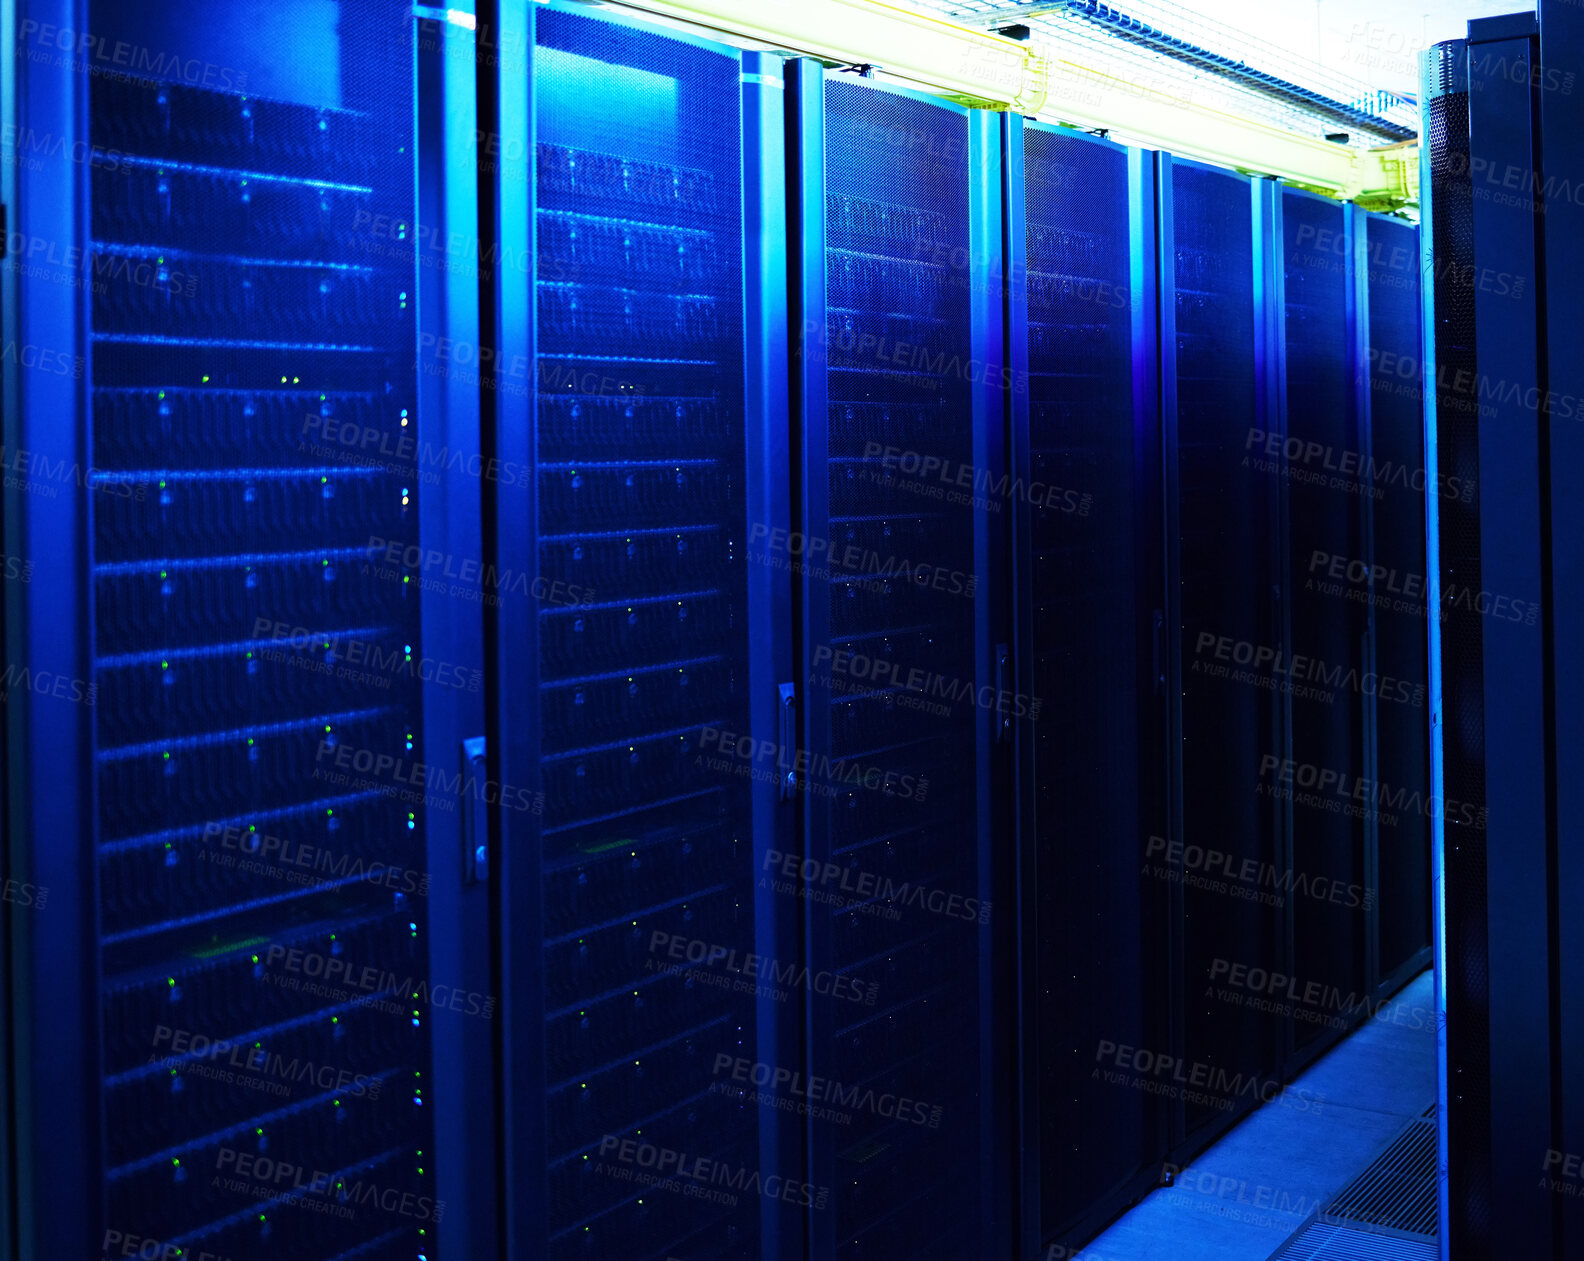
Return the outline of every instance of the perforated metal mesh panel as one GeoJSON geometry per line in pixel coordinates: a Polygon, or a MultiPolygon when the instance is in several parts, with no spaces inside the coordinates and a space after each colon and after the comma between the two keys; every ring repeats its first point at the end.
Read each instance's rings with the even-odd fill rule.
{"type": "MultiPolygon", "coordinates": [[[[1421,306],[1418,228],[1373,217],[1368,221],[1371,454],[1378,490],[1374,505],[1375,560],[1393,576],[1375,609],[1377,657],[1381,674],[1423,682],[1428,678],[1428,626],[1426,596],[1424,403],[1421,366],[1421,306]]],[[[1378,780],[1391,794],[1378,810],[1379,957],[1382,976],[1390,975],[1430,945],[1429,858],[1430,780],[1427,714],[1421,711],[1381,704],[1377,712],[1378,780]]]]}
{"type": "MultiPolygon", "coordinates": [[[[1469,114],[1465,44],[1455,40],[1430,50],[1425,111],[1429,146],[1432,249],[1437,265],[1433,296],[1437,474],[1442,484],[1475,488],[1468,498],[1438,498],[1441,583],[1473,591],[1484,590],[1480,553],[1478,396],[1473,286],[1455,283],[1474,266],[1472,183],[1469,172],[1469,114]]],[[[1448,1122],[1459,1156],[1453,1175],[1471,1255],[1487,1250],[1490,1208],[1489,1133],[1489,1043],[1485,831],[1451,818],[1445,824],[1445,873],[1447,941],[1447,1017],[1457,1022],[1459,1034],[1448,1043],[1448,1122]]],[[[1448,618],[1442,628],[1442,777],[1445,796],[1462,802],[1485,802],[1482,618],[1448,618]]]]}
{"type": "Polygon", "coordinates": [[[1251,664],[1258,651],[1277,652],[1274,555],[1273,469],[1258,422],[1251,190],[1246,177],[1178,164],[1172,172],[1176,362],[1181,591],[1183,841],[1201,856],[1198,870],[1185,864],[1183,876],[1186,1057],[1223,1085],[1223,1093],[1204,1103],[1205,1091],[1187,1105],[1190,1125],[1213,1119],[1248,1101],[1239,1079],[1274,1067],[1274,1019],[1213,991],[1208,983],[1217,961],[1263,967],[1274,963],[1274,899],[1282,900],[1270,797],[1261,793],[1261,759],[1280,747],[1274,720],[1275,694],[1288,683],[1280,671],[1251,664]],[[1247,862],[1254,876],[1225,879],[1227,872],[1243,873],[1247,862]],[[1206,854],[1227,855],[1206,869],[1206,854]]]}
{"type": "Polygon", "coordinates": [[[1364,1172],[1328,1202],[1321,1212],[1321,1219],[1334,1224],[1361,1224],[1388,1232],[1399,1232],[1434,1239],[1438,1232],[1436,1176],[1437,1158],[1437,1128],[1434,1119],[1419,1118],[1412,1122],[1364,1172]]]}
{"type": "Polygon", "coordinates": [[[1439,1253],[1436,1244],[1409,1239],[1375,1234],[1364,1231],[1317,1222],[1310,1226],[1272,1255],[1269,1261],[1435,1261],[1439,1253]]]}
{"type": "Polygon", "coordinates": [[[1437,1131],[1434,1104],[1421,1117],[1413,1120],[1365,1170],[1318,1209],[1308,1224],[1273,1254],[1269,1261],[1431,1261],[1437,1254],[1437,1131]]]}
{"type": "Polygon", "coordinates": [[[973,467],[970,383],[975,376],[969,323],[968,124],[962,112],[831,77],[825,87],[829,465],[807,475],[828,478],[831,552],[858,562],[831,565],[826,640],[815,645],[808,706],[826,707],[831,759],[841,773],[810,775],[808,809],[821,812],[834,862],[888,881],[893,892],[915,887],[957,896],[954,913],[936,913],[905,894],[827,913],[830,967],[867,991],[868,1003],[839,1005],[829,1046],[815,1046],[812,1071],[928,1104],[935,1110],[904,1119],[859,1112],[836,1141],[834,1180],[838,1255],[843,1259],[958,1256],[973,1251],[977,1220],[979,1020],[977,899],[974,749],[973,499],[984,494],[973,467]]]}
{"type": "Polygon", "coordinates": [[[538,572],[570,596],[541,604],[539,726],[545,803],[542,833],[549,1165],[547,1258],[756,1258],[759,1205],[758,1106],[719,1089],[717,1055],[753,1055],[753,998],[731,983],[754,948],[749,772],[764,764],[724,754],[748,728],[744,486],[742,198],[738,61],[725,53],[578,14],[547,10],[537,14],[534,83],[537,110],[538,572]],[[696,943],[731,955],[730,972],[679,962],[655,941],[696,943]],[[694,1174],[669,1186],[645,1184],[661,1150],[676,1152],[694,1174]],[[630,1161],[609,1156],[612,1140],[634,1144],[630,1161]]]}
{"type": "MultiPolygon", "coordinates": [[[[1354,402],[1349,353],[1347,294],[1353,275],[1342,205],[1289,191],[1282,194],[1288,436],[1303,455],[1292,462],[1287,486],[1291,580],[1291,652],[1318,662],[1341,685],[1295,691],[1292,702],[1290,756],[1295,766],[1290,783],[1266,773],[1261,786],[1292,793],[1292,860],[1295,871],[1336,896],[1295,898],[1292,905],[1293,973],[1304,986],[1321,986],[1319,1001],[1293,1004],[1294,1041],[1300,1047],[1334,1032],[1364,997],[1363,810],[1357,795],[1365,769],[1364,759],[1367,602],[1370,594],[1362,520],[1370,485],[1354,402]]],[[[1394,689],[1378,688],[1380,708],[1415,708],[1394,689]]],[[[1425,714],[1422,691],[1416,713],[1425,714]]]]}
{"type": "Polygon", "coordinates": [[[249,46],[222,14],[178,28],[153,6],[94,5],[95,37],[134,50],[130,62],[84,63],[91,144],[91,273],[83,277],[91,320],[90,492],[96,830],[101,948],[107,1228],[190,1256],[327,1258],[437,1256],[427,1069],[431,992],[422,895],[427,791],[419,735],[418,590],[400,556],[416,536],[415,264],[412,250],[413,22],[403,5],[343,0],[320,27],[228,63],[220,49],[249,46]]]}
{"type": "Polygon", "coordinates": [[[1033,694],[1042,700],[1041,721],[1033,725],[1038,880],[1039,1045],[1043,1200],[1042,1220],[1050,1230],[1079,1216],[1143,1164],[1152,1097],[1093,1077],[1098,1044],[1153,1045],[1148,1000],[1156,994],[1155,963],[1163,956],[1150,940],[1164,921],[1166,884],[1120,856],[1145,855],[1158,801],[1159,733],[1140,716],[1155,700],[1149,671],[1154,603],[1146,603],[1140,550],[1159,545],[1148,527],[1143,445],[1133,417],[1132,304],[1151,298],[1130,292],[1128,154],[1053,131],[1025,129],[1026,260],[1029,345],[1030,506],[1033,625],[1033,694]]]}

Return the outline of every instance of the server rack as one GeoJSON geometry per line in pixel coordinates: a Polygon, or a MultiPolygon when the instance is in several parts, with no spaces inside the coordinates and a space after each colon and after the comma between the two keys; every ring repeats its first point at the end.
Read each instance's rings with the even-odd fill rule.
{"type": "MultiPolygon", "coordinates": [[[[1490,929],[1485,893],[1485,836],[1455,817],[1436,821],[1446,900],[1446,934],[1437,946],[1449,965],[1440,971],[1448,1024],[1442,1099],[1442,1166],[1458,1200],[1467,1200],[1466,1223],[1453,1221],[1445,1192],[1442,1207],[1454,1256],[1491,1257],[1495,1249],[1493,1120],[1480,1101],[1495,1087],[1488,974],[1482,962],[1490,929]]],[[[1432,433],[1438,474],[1446,482],[1475,485],[1475,502],[1432,500],[1433,548],[1439,570],[1436,602],[1451,576],[1475,590],[1484,589],[1481,522],[1489,502],[1478,398],[1442,397],[1441,381],[1477,381],[1475,291],[1455,287],[1443,292],[1431,282],[1434,338],[1425,339],[1437,384],[1432,433]]],[[[1451,276],[1473,273],[1475,192],[1470,178],[1472,94],[1469,89],[1467,44],[1460,40],[1431,50],[1426,77],[1426,116],[1431,180],[1426,232],[1437,268],[1451,276]]],[[[1441,656],[1440,711],[1442,735],[1436,778],[1446,795],[1475,802],[1487,801],[1485,648],[1479,620],[1465,618],[1443,625],[1438,617],[1431,622],[1432,660],[1441,656]]]]}
{"type": "MultiPolygon", "coordinates": [[[[423,632],[432,660],[450,662],[470,683],[441,690],[425,710],[426,741],[440,763],[474,781],[452,825],[431,829],[429,872],[430,969],[437,976],[452,977],[466,994],[497,998],[501,991],[491,952],[493,922],[487,873],[478,866],[478,846],[489,843],[487,802],[500,791],[477,755],[490,685],[484,671],[484,617],[487,589],[500,583],[470,570],[470,563],[485,557],[481,507],[489,472],[482,459],[476,346],[480,345],[479,189],[475,163],[479,147],[475,17],[464,7],[420,18],[417,25],[418,163],[417,243],[419,335],[419,427],[431,435],[422,453],[428,492],[419,498],[419,537],[451,560],[427,566],[444,580],[447,599],[432,598],[423,606],[423,632]]],[[[446,1203],[445,1245],[451,1255],[489,1256],[498,1248],[496,1020],[469,1013],[466,999],[461,1012],[436,1008],[430,1016],[433,1061],[444,1073],[444,1106],[433,1112],[438,1197],[446,1203]]]]}
{"type": "MultiPolygon", "coordinates": [[[[1380,215],[1367,215],[1364,226],[1367,263],[1367,352],[1361,375],[1368,387],[1370,465],[1373,471],[1371,585],[1375,669],[1380,677],[1409,681],[1416,687],[1428,684],[1428,632],[1425,493],[1444,493],[1425,459],[1418,227],[1380,215]]],[[[1375,834],[1375,856],[1366,886],[1379,892],[1370,954],[1377,993],[1388,994],[1430,963],[1430,906],[1429,820],[1436,807],[1431,799],[1428,712],[1413,706],[1378,704],[1375,714],[1375,769],[1365,805],[1375,834]]],[[[1463,487],[1451,486],[1452,498],[1462,498],[1463,487]]]]}
{"type": "Polygon", "coordinates": [[[1433,912],[1441,1019],[1441,1210],[1451,1258],[1486,1258],[1514,1250],[1540,1258],[1577,1253],[1581,1213],[1566,1180],[1532,1170],[1578,1142],[1577,1094],[1567,1068],[1579,1054],[1570,1001],[1567,894],[1573,880],[1569,775],[1577,747],[1573,714],[1576,551],[1564,483],[1575,471],[1575,369],[1566,346],[1576,339],[1578,304],[1570,289],[1578,160],[1562,85],[1584,42],[1576,14],[1545,0],[1538,12],[1470,22],[1468,39],[1437,45],[1425,55],[1425,338],[1428,458],[1439,479],[1427,505],[1432,600],[1430,657],[1437,721],[1432,730],[1433,787],[1443,806],[1431,819],[1437,881],[1433,912]]]}
{"type": "Polygon", "coordinates": [[[1258,793],[1261,758],[1282,747],[1287,693],[1297,685],[1283,650],[1282,440],[1273,244],[1274,184],[1163,155],[1158,160],[1162,412],[1166,471],[1167,627],[1173,679],[1171,839],[1173,952],[1180,1055],[1223,1089],[1192,1092],[1173,1143],[1210,1136],[1261,1098],[1279,1062],[1284,1035],[1281,1021],[1216,990],[1215,980],[1239,965],[1280,971],[1285,873],[1291,870],[1282,803],[1258,793]]]}
{"type": "Polygon", "coordinates": [[[794,1134],[756,1069],[796,1064],[781,1049],[804,993],[792,943],[775,934],[793,916],[773,856],[793,850],[777,732],[791,649],[773,611],[789,558],[770,474],[786,415],[775,384],[784,279],[777,288],[780,62],[576,6],[507,4],[480,13],[493,109],[483,130],[523,142],[491,172],[480,219],[501,260],[487,279],[485,342],[495,365],[485,400],[489,454],[514,473],[485,487],[491,548],[501,570],[536,576],[534,598],[502,601],[492,613],[489,667],[498,682],[488,755],[493,775],[543,796],[543,812],[494,807],[502,962],[506,1255],[749,1258],[786,1256],[829,1191],[809,1184],[794,1134]],[[663,1155],[674,1181],[649,1179],[663,1155]]]}
{"type": "Polygon", "coordinates": [[[421,287],[414,254],[418,31],[410,9],[373,0],[346,0],[263,47],[238,12],[181,22],[151,6],[19,4],[16,104],[29,129],[56,141],[50,155],[18,164],[16,229],[50,246],[52,268],[14,268],[6,278],[16,331],[54,353],[14,381],[5,440],[43,456],[51,469],[7,490],[7,537],[55,583],[54,598],[9,601],[8,665],[18,678],[45,671],[70,685],[10,698],[13,862],[64,912],[14,920],[23,1083],[18,1239],[24,1254],[97,1255],[126,1243],[232,1256],[379,1257],[434,1252],[443,1212],[431,1114],[449,1086],[431,1054],[431,1028],[466,979],[434,971],[427,900],[435,853],[451,854],[466,783],[435,789],[429,713],[436,664],[466,675],[464,616],[420,598],[403,561],[417,542],[445,545],[444,530],[420,536],[422,443],[445,443],[446,414],[422,402],[417,360],[421,287]]]}
{"type": "Polygon", "coordinates": [[[1139,150],[1010,116],[1006,120],[1011,439],[1015,482],[1029,489],[1013,507],[1018,692],[1040,699],[1040,720],[1019,727],[1021,938],[1026,947],[1022,1048],[1025,1215],[1023,1257],[1084,1240],[1154,1182],[1167,1150],[1169,1109],[1104,1048],[1169,1046],[1166,910],[1168,899],[1165,591],[1161,512],[1163,481],[1156,375],[1154,160],[1139,150]]]}
{"type": "Polygon", "coordinates": [[[1011,1183],[1007,1152],[990,1138],[1000,1121],[992,955],[994,884],[990,782],[994,741],[1004,747],[1016,714],[1001,712],[1011,676],[999,619],[1005,579],[997,572],[1010,505],[999,441],[1001,405],[999,145],[992,116],[799,62],[788,107],[794,240],[804,251],[794,273],[793,321],[803,332],[793,397],[798,433],[797,527],[830,557],[805,567],[798,589],[799,677],[806,691],[797,746],[805,752],[803,843],[809,863],[873,894],[836,905],[812,890],[804,925],[809,967],[859,987],[860,1002],[812,996],[807,1005],[806,1055],[809,1073],[915,1102],[904,1117],[856,1113],[851,1125],[809,1124],[811,1180],[837,1188],[827,1212],[810,1217],[812,1255],[843,1258],[992,1254],[1011,1214],[992,1210],[1011,1183]]]}
{"type": "Polygon", "coordinates": [[[1356,404],[1357,224],[1348,206],[1292,188],[1280,193],[1284,379],[1287,545],[1285,652],[1313,663],[1322,683],[1290,692],[1288,733],[1282,747],[1261,755],[1259,791],[1283,803],[1289,830],[1293,895],[1286,919],[1288,972],[1305,989],[1318,985],[1319,1001],[1291,1004],[1289,1055],[1310,1059],[1349,1028],[1367,998],[1366,931],[1374,900],[1365,888],[1368,821],[1348,794],[1370,776],[1368,742],[1375,703],[1413,708],[1414,696],[1382,695],[1369,660],[1370,554],[1368,516],[1373,484],[1368,460],[1367,419],[1356,404]]]}

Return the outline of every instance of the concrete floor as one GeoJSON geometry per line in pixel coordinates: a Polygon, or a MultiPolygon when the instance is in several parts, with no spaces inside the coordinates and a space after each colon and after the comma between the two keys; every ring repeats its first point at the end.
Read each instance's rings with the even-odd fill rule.
{"type": "Polygon", "coordinates": [[[1435,1034],[1431,974],[1427,970],[1402,990],[1369,1021],[1304,1073],[1294,1085],[1324,1099],[1317,1112],[1267,1105],[1244,1120],[1178,1175],[1174,1186],[1155,1191],[1081,1252],[1075,1261],[1266,1261],[1321,1203],[1352,1180],[1436,1095],[1435,1034]]]}

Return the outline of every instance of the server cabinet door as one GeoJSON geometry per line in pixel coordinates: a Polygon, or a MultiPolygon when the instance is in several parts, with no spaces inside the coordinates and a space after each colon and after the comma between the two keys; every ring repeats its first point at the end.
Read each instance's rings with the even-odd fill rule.
{"type": "Polygon", "coordinates": [[[983,212],[1000,184],[991,120],[937,100],[912,96],[802,62],[797,80],[799,209],[793,239],[801,244],[801,484],[803,729],[796,759],[806,821],[807,978],[795,987],[808,1015],[808,1071],[857,1103],[808,1120],[813,1183],[835,1194],[810,1216],[815,1258],[988,1256],[991,1155],[985,1135],[989,1005],[986,780],[995,688],[986,615],[990,577],[975,567],[992,520],[1008,513],[998,473],[977,459],[986,433],[1001,430],[1000,359],[985,313],[999,309],[1000,277],[990,280],[1000,216],[983,212]]]}
{"type": "MultiPolygon", "coordinates": [[[[1368,216],[1365,224],[1368,260],[1368,366],[1371,466],[1377,470],[1373,510],[1373,561],[1385,578],[1375,584],[1375,661],[1380,677],[1411,681],[1412,686],[1428,691],[1428,636],[1425,493],[1439,493],[1438,479],[1426,470],[1425,455],[1418,228],[1383,216],[1368,216]]],[[[1378,891],[1376,951],[1380,984],[1388,991],[1427,964],[1431,941],[1429,821],[1432,813],[1427,709],[1379,704],[1376,717],[1377,783],[1371,808],[1378,837],[1374,885],[1378,891]]]]}
{"type": "MultiPolygon", "coordinates": [[[[1422,237],[1427,455],[1439,484],[1475,487],[1471,498],[1427,498],[1428,565],[1432,567],[1430,657],[1436,721],[1431,733],[1432,790],[1461,801],[1487,803],[1485,653],[1481,618],[1442,619],[1439,603],[1453,578],[1467,590],[1484,590],[1482,439],[1478,384],[1483,378],[1476,350],[1475,287],[1451,283],[1454,278],[1475,275],[1474,182],[1471,176],[1471,113],[1467,45],[1461,40],[1436,44],[1421,64],[1426,141],[1420,168],[1429,191],[1422,237]]],[[[1461,1232],[1462,1256],[1493,1256],[1491,1075],[1488,940],[1487,832],[1444,812],[1431,818],[1433,930],[1436,938],[1438,1018],[1446,1032],[1439,1039],[1440,1166],[1439,1207],[1450,1238],[1461,1232]]]]}
{"type": "Polygon", "coordinates": [[[1168,488],[1168,578],[1177,665],[1174,725],[1178,813],[1168,853],[1178,908],[1173,917],[1180,944],[1179,984],[1183,987],[1182,1060],[1206,1087],[1185,1092],[1187,1130],[1229,1119],[1261,1097],[1256,1082],[1277,1066],[1280,1026],[1246,991],[1248,970],[1279,968],[1279,909],[1285,897],[1279,802],[1259,790],[1262,761],[1282,749],[1283,697],[1297,682],[1282,650],[1279,563],[1280,422],[1274,396],[1268,305],[1270,200],[1266,186],[1235,174],[1164,157],[1160,161],[1162,382],[1168,488]]]}
{"type": "Polygon", "coordinates": [[[1025,1052],[1037,1131],[1038,1245],[1081,1242],[1137,1192],[1146,1165],[1165,1156],[1166,1113],[1158,1098],[1115,1062],[1115,1047],[1167,1048],[1166,692],[1163,663],[1164,561],[1161,540],[1162,474],[1156,388],[1154,169],[1148,156],[1072,132],[1013,120],[1009,168],[1011,248],[1007,270],[1018,318],[1013,321],[1013,377],[1028,384],[1012,393],[1014,468],[1026,492],[1012,505],[1018,529],[1018,659],[1026,665],[1019,688],[1040,701],[1039,721],[1027,725],[1019,764],[1025,803],[1021,906],[1027,962],[1025,1052]]]}
{"type": "Polygon", "coordinates": [[[429,742],[429,710],[473,685],[461,610],[436,615],[408,556],[449,543],[418,528],[428,494],[424,451],[447,444],[444,420],[420,391],[415,179],[417,28],[409,6],[375,0],[323,4],[260,40],[256,10],[107,3],[23,9],[17,30],[27,127],[56,137],[26,168],[29,189],[13,225],[53,261],[18,274],[23,325],[61,359],[22,382],[20,433],[54,468],[6,492],[36,576],[14,663],[70,682],[30,692],[24,722],[42,737],[17,753],[14,781],[29,862],[66,914],[31,931],[22,993],[30,1097],[26,1255],[114,1255],[129,1248],[168,1256],[409,1258],[436,1250],[442,1214],[432,1113],[448,1097],[437,1079],[430,1036],[439,1010],[486,1001],[431,953],[429,843],[454,835],[459,789],[428,774],[455,764],[429,742]]]}
{"type": "Polygon", "coordinates": [[[499,572],[527,576],[529,597],[501,601],[493,664],[502,681],[491,739],[504,789],[498,809],[507,1081],[507,1256],[545,1259],[777,1257],[782,1238],[795,1240],[806,1188],[800,1156],[779,1149],[781,1111],[757,1105],[765,1070],[791,1063],[771,1045],[785,1006],[773,975],[790,958],[755,905],[772,897],[756,885],[765,856],[782,851],[774,730],[787,663],[777,661],[776,590],[790,590],[787,573],[749,560],[756,522],[785,536],[766,486],[769,436],[785,432],[785,400],[771,417],[773,337],[764,324],[782,262],[765,251],[783,236],[762,171],[779,161],[779,63],[571,5],[509,8],[489,52],[498,116],[483,124],[502,149],[492,183],[498,247],[494,273],[495,453],[505,474],[490,487],[499,572]]]}
{"type": "Polygon", "coordinates": [[[422,625],[429,658],[454,668],[429,668],[440,698],[425,706],[425,741],[448,784],[459,776],[459,808],[438,815],[428,830],[431,972],[456,980],[430,1015],[434,1062],[443,1096],[433,1119],[438,1198],[446,1205],[443,1255],[490,1256],[498,1246],[499,1107],[495,1074],[497,985],[489,949],[494,927],[487,880],[479,879],[477,847],[488,842],[487,802],[496,791],[476,757],[473,739],[485,731],[484,593],[482,497],[489,474],[482,457],[478,376],[474,366],[459,364],[457,348],[479,345],[479,271],[469,246],[478,236],[476,21],[465,10],[418,22],[418,181],[417,232],[419,323],[420,530],[428,573],[422,625]],[[450,559],[436,564],[435,551],[450,559]]]}
{"type": "Polygon", "coordinates": [[[1287,652],[1315,665],[1317,685],[1292,689],[1289,742],[1262,752],[1257,790],[1285,804],[1289,812],[1294,896],[1288,918],[1293,986],[1275,999],[1291,1023],[1293,1052],[1310,1055],[1349,1028],[1366,996],[1364,930],[1375,899],[1364,890],[1366,817],[1356,793],[1371,777],[1365,744],[1371,708],[1407,707],[1423,714],[1424,695],[1375,682],[1368,655],[1369,603],[1373,590],[1364,515],[1374,488],[1353,386],[1354,222],[1349,209],[1332,200],[1283,188],[1280,224],[1287,450],[1287,584],[1290,591],[1287,652]]]}

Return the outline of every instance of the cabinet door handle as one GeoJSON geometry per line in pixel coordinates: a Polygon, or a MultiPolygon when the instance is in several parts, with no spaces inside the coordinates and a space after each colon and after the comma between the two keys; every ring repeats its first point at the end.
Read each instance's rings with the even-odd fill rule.
{"type": "Polygon", "coordinates": [[[778,747],[777,766],[780,773],[779,798],[781,802],[791,801],[796,794],[795,719],[795,684],[788,682],[779,684],[778,723],[778,747]]]}
{"type": "Polygon", "coordinates": [[[487,777],[487,749],[485,736],[462,740],[463,789],[467,796],[463,813],[462,839],[464,867],[464,884],[488,883],[490,864],[487,805],[484,781],[487,777]]]}
{"type": "Polygon", "coordinates": [[[1008,645],[1003,643],[996,646],[995,686],[996,696],[995,742],[1000,743],[1012,742],[1013,734],[1012,714],[1008,711],[1009,698],[1007,682],[1010,671],[1010,650],[1008,645]]]}
{"type": "Polygon", "coordinates": [[[1152,638],[1152,672],[1156,694],[1164,694],[1166,690],[1166,680],[1164,666],[1164,616],[1162,610],[1156,609],[1153,613],[1152,638]]]}

